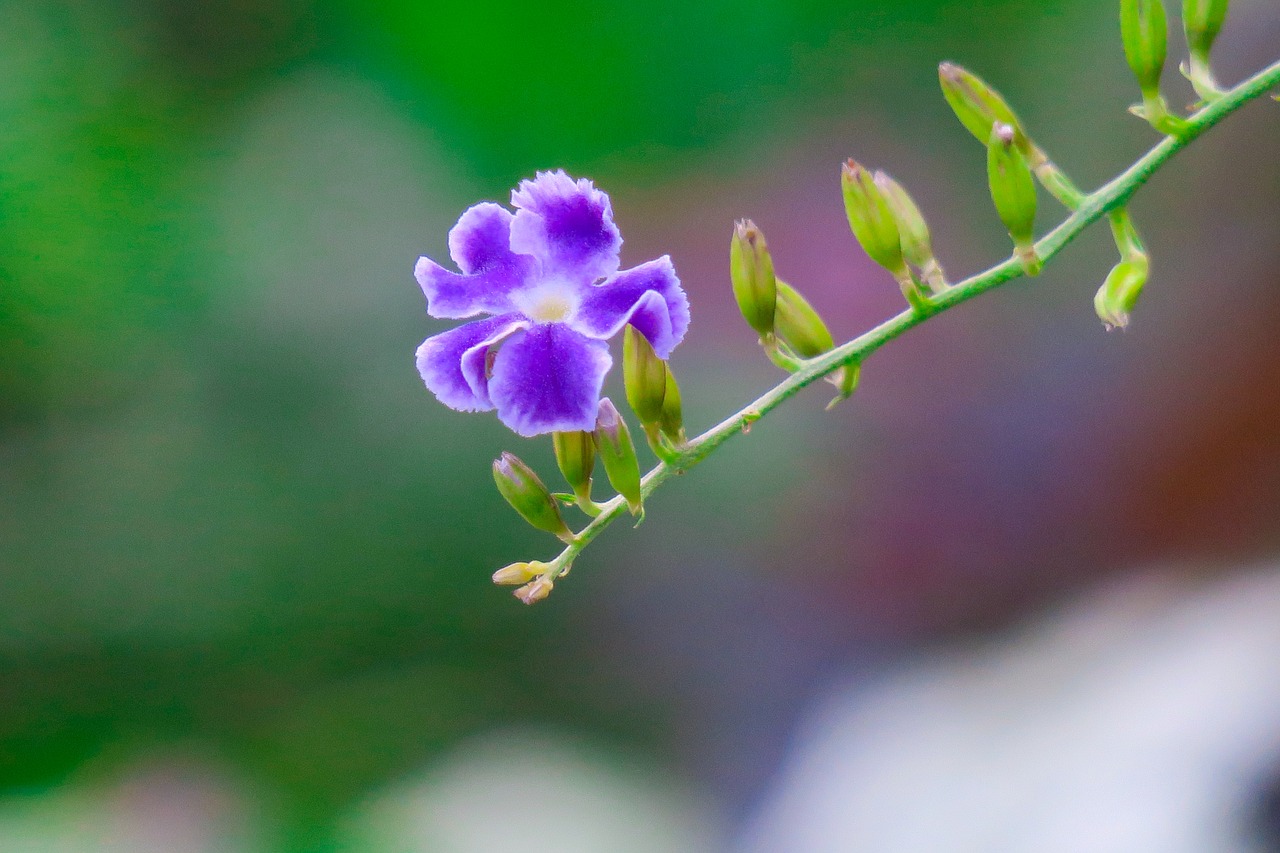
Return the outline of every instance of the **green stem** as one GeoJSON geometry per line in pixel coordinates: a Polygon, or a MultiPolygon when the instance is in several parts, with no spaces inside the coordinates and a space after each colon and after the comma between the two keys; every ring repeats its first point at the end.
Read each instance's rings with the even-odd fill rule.
{"type": "MultiPolygon", "coordinates": [[[[882,346],[935,315],[1024,275],[1020,261],[1011,258],[927,298],[927,310],[909,309],[827,353],[801,363],[800,369],[751,403],[692,440],[675,459],[658,464],[642,478],[641,492],[645,500],[669,478],[692,468],[733,437],[748,431],[751,425],[811,385],[847,365],[859,364],[882,346]]],[[[1187,119],[1186,131],[1177,137],[1166,137],[1115,179],[1080,200],[1073,213],[1034,246],[1042,263],[1054,257],[1090,225],[1124,206],[1133,194],[1180,150],[1235,111],[1280,84],[1280,61],[1231,89],[1187,119]]],[[[600,513],[576,537],[552,563],[548,573],[553,579],[566,572],[581,551],[627,509],[624,499],[616,497],[599,505],[600,513]]],[[[1127,219],[1121,217],[1120,228],[1127,219]]]]}

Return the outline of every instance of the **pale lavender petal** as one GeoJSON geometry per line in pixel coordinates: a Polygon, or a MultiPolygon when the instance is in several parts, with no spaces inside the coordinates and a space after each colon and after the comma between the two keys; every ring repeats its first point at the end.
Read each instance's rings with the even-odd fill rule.
{"type": "Polygon", "coordinates": [[[519,314],[509,314],[471,322],[427,339],[417,350],[417,367],[425,384],[445,406],[461,411],[486,411],[495,408],[490,398],[487,364],[489,350],[514,333],[529,325],[519,314]]]}
{"type": "Polygon", "coordinates": [[[622,238],[613,221],[610,199],[587,179],[573,180],[561,170],[551,172],[538,172],[532,181],[524,180],[512,194],[512,205],[518,208],[511,229],[511,248],[516,252],[535,256],[541,261],[544,273],[589,283],[613,274],[617,269],[622,238]]]}
{"type": "Polygon", "coordinates": [[[665,256],[619,273],[601,284],[589,288],[570,323],[576,330],[592,338],[607,339],[616,334],[628,323],[634,325],[649,341],[660,358],[668,358],[671,352],[682,340],[687,330],[690,318],[688,301],[669,257],[665,256]]]}
{"type": "Polygon", "coordinates": [[[475,205],[464,212],[448,236],[450,255],[462,271],[462,275],[448,270],[426,257],[420,257],[415,268],[415,275],[428,301],[427,312],[434,317],[456,319],[483,313],[497,314],[511,311],[510,293],[524,286],[537,273],[537,261],[530,256],[513,252],[510,243],[513,214],[499,205],[486,202],[475,205]]]}
{"type": "Polygon", "coordinates": [[[514,335],[503,345],[494,362],[489,392],[502,422],[519,435],[530,436],[556,431],[589,431],[594,429],[601,389],[612,362],[606,343],[585,337],[561,322],[535,325],[514,335]]]}

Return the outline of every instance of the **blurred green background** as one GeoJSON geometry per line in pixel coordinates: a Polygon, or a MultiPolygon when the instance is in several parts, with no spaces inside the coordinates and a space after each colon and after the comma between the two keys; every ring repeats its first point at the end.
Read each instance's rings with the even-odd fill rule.
{"type": "MultiPolygon", "coordinates": [[[[264,0],[69,2],[0,2],[0,790],[0,848],[62,850],[57,822],[96,822],[77,796],[159,762],[214,775],[246,828],[240,850],[422,849],[369,832],[368,799],[491,731],[548,731],[696,791],[712,820],[732,825],[768,778],[807,691],[830,666],[887,661],[900,649],[987,627],[1134,560],[1199,552],[1224,559],[1274,552],[1280,456],[1275,383],[1280,178],[1274,109],[1240,115],[1156,179],[1134,207],[1158,270],[1133,334],[1102,336],[1089,306],[1111,254],[1103,233],[1082,241],[1034,287],[1016,285],[903,341],[867,370],[859,399],[829,417],[808,397],[659,495],[640,530],[611,529],[546,604],[525,609],[488,582],[496,566],[553,554],[553,544],[526,529],[493,492],[488,463],[507,448],[552,474],[549,447],[508,434],[492,417],[448,412],[423,389],[412,365],[416,344],[450,325],[427,319],[410,271],[420,253],[444,260],[446,232],[463,209],[547,167],[591,177],[612,195],[628,266],[670,251],[690,293],[695,325],[675,360],[692,428],[701,429],[776,381],[731,307],[723,258],[733,218],[751,215],[768,233],[779,263],[847,337],[898,309],[893,285],[860,258],[842,222],[835,169],[846,155],[892,170],[922,201],[949,272],[967,275],[1008,251],[985,197],[982,156],[937,95],[936,62],[960,60],[1003,90],[1041,143],[1085,186],[1106,179],[1155,140],[1123,108],[1136,97],[1120,52],[1113,3],[920,0],[598,3],[264,0]]],[[[1275,58],[1275,6],[1240,0],[1219,53],[1229,81],[1275,58]]],[[[225,849],[170,839],[155,849],[225,849]]]]}

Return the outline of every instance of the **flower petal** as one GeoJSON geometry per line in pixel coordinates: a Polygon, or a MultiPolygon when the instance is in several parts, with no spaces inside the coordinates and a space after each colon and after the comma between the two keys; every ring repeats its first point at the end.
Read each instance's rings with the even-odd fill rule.
{"type": "Polygon", "coordinates": [[[562,323],[534,324],[506,342],[495,358],[489,390],[500,420],[519,435],[529,436],[556,431],[589,431],[594,429],[601,388],[612,362],[606,343],[585,337],[562,323]]]}
{"type": "Polygon", "coordinates": [[[486,411],[495,408],[490,398],[486,364],[489,349],[514,333],[528,326],[528,322],[518,314],[509,314],[468,323],[428,339],[417,349],[417,367],[426,386],[445,405],[460,411],[486,411]]]}
{"type": "Polygon", "coordinates": [[[486,202],[473,206],[464,212],[448,235],[450,254],[463,273],[459,274],[448,270],[426,257],[419,258],[414,273],[428,301],[428,313],[437,318],[459,319],[485,313],[497,314],[513,310],[508,295],[526,284],[537,271],[537,261],[529,256],[513,252],[510,243],[513,214],[496,203],[486,202]]]}
{"type": "Polygon", "coordinates": [[[669,257],[665,256],[619,273],[601,284],[587,289],[586,294],[571,323],[576,330],[592,338],[607,339],[618,333],[628,323],[634,325],[649,341],[660,358],[666,359],[683,338],[690,320],[688,301],[669,257]]]}
{"type": "Polygon", "coordinates": [[[545,274],[570,278],[588,283],[613,274],[617,269],[622,238],[613,221],[610,199],[588,179],[573,180],[561,170],[551,172],[538,172],[532,181],[524,180],[512,194],[512,205],[518,208],[511,226],[511,247],[513,251],[534,256],[540,260],[545,274]]]}

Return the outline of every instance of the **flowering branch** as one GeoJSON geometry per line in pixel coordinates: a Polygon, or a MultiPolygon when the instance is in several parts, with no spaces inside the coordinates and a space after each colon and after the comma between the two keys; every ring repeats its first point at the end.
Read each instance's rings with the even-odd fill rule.
{"type": "MultiPolygon", "coordinates": [[[[760,397],[700,435],[691,439],[641,478],[640,497],[646,499],[671,477],[694,467],[732,437],[747,432],[753,424],[810,385],[846,369],[856,369],[877,349],[930,318],[1030,272],[1024,258],[1016,256],[953,285],[915,291],[908,309],[855,338],[814,358],[787,361],[793,373],[760,397]]],[[[1102,218],[1110,216],[1123,254],[1131,257],[1136,238],[1123,205],[1180,150],[1246,104],[1280,85],[1280,61],[1230,89],[1218,92],[1202,109],[1178,122],[1176,135],[1169,135],[1117,177],[1090,194],[1081,196],[1061,173],[1037,174],[1056,197],[1073,210],[1070,216],[1031,247],[1039,265],[1051,260],[1085,229],[1102,218]],[[1050,182],[1061,181],[1056,192],[1050,182]]],[[[620,496],[594,506],[599,514],[567,543],[561,554],[549,563],[515,564],[522,568],[496,580],[510,582],[531,579],[540,586],[524,598],[532,601],[545,596],[553,582],[568,572],[579,553],[627,510],[627,500],[620,496]]]]}
{"type": "Polygon", "coordinates": [[[424,383],[444,404],[462,411],[495,410],[503,423],[522,436],[552,434],[556,463],[572,492],[553,494],[530,467],[506,452],[492,466],[497,490],[531,526],[560,538],[566,546],[554,560],[512,563],[493,574],[494,583],[517,586],[514,595],[529,605],[546,597],[585,547],[625,511],[643,520],[645,500],[671,476],[684,472],[808,386],[824,378],[838,389],[829,409],[854,393],[864,360],[886,343],[943,311],[1023,275],[1035,276],[1084,229],[1106,216],[1120,257],[1093,298],[1095,311],[1107,328],[1125,327],[1149,276],[1149,257],[1125,204],[1173,155],[1237,109],[1280,84],[1279,62],[1230,89],[1220,88],[1210,65],[1210,51],[1226,17],[1228,0],[1183,0],[1182,19],[1191,61],[1183,70],[1201,99],[1200,109],[1185,118],[1170,111],[1160,86],[1167,55],[1167,24],[1162,0],[1120,0],[1121,33],[1126,59],[1142,91],[1142,103],[1130,109],[1165,138],[1128,169],[1093,193],[1084,193],[1031,138],[1011,107],[977,75],[949,62],[938,68],[943,95],[961,123],[986,149],[990,198],[1014,246],[1013,257],[963,281],[950,285],[932,250],[928,225],[906,190],[891,177],[848,160],[840,175],[848,224],[861,247],[898,283],[909,309],[838,347],[821,317],[796,288],[778,278],[763,234],[749,220],[736,223],[730,246],[730,277],[739,309],[772,363],[791,375],[753,402],[691,441],[685,431],[679,387],[667,361],[689,327],[689,303],[669,256],[620,271],[621,238],[608,197],[588,180],[574,180],[561,171],[539,173],[512,192],[514,212],[488,201],[467,209],[449,234],[449,250],[460,274],[420,257],[415,272],[433,316],[458,319],[489,315],[425,340],[416,356],[424,383]],[[625,397],[660,464],[642,476],[630,428],[613,403],[599,394],[613,361],[607,341],[622,333],[625,397]],[[1071,213],[1057,228],[1036,241],[1037,182],[1071,213]],[[600,504],[591,497],[596,459],[617,496],[600,504]],[[592,521],[575,533],[561,514],[561,504],[576,505],[592,521]]]}

